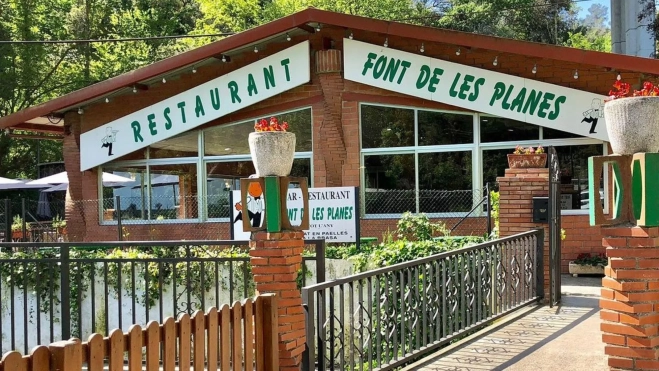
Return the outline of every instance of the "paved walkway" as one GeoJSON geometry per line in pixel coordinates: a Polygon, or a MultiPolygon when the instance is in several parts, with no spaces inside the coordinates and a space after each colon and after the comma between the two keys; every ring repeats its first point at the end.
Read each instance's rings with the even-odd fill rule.
{"type": "Polygon", "coordinates": [[[559,306],[552,308],[545,306],[532,310],[522,317],[464,345],[446,353],[429,357],[407,369],[423,371],[481,371],[485,370],[542,371],[579,371],[583,370],[592,371],[608,370],[604,353],[604,346],[601,339],[599,312],[599,289],[602,278],[580,277],[575,278],[564,275],[562,289],[563,295],[562,302],[559,306]]]}

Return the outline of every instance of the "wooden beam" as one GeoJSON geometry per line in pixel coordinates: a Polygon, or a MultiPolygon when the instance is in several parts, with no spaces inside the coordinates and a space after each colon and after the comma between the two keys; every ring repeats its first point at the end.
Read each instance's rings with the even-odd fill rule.
{"type": "Polygon", "coordinates": [[[306,24],[302,24],[297,26],[297,28],[298,28],[312,34],[315,33],[315,28],[306,24]]]}

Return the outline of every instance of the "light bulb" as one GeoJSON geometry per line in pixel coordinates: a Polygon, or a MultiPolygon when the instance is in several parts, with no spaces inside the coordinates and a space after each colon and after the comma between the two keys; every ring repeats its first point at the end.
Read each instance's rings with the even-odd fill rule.
{"type": "Polygon", "coordinates": [[[135,87],[133,87],[132,91],[134,92],[132,93],[137,93],[137,88],[135,87]]]}
{"type": "Polygon", "coordinates": [[[192,72],[192,73],[196,73],[197,72],[196,68],[193,67],[192,72]]]}
{"type": "Polygon", "coordinates": [[[84,110],[81,108],[78,109],[78,114],[81,115],[84,113],[84,110]]]}
{"type": "Polygon", "coordinates": [[[259,51],[257,46],[254,47],[254,52],[257,53],[259,52],[257,51],[259,51]]]}
{"type": "Polygon", "coordinates": [[[287,32],[286,36],[286,40],[288,41],[291,41],[291,38],[289,34],[287,32]]]}
{"type": "Polygon", "coordinates": [[[163,84],[166,83],[166,80],[163,76],[162,82],[163,84]]]}
{"type": "Polygon", "coordinates": [[[458,56],[461,54],[461,49],[459,48],[457,49],[455,54],[458,56]]]}
{"type": "Polygon", "coordinates": [[[425,52],[425,49],[424,44],[423,42],[420,48],[420,52],[423,53],[425,52]]]}
{"type": "Polygon", "coordinates": [[[574,77],[573,75],[574,79],[578,79],[579,77],[578,70],[575,70],[574,77]]]}
{"type": "Polygon", "coordinates": [[[617,80],[620,81],[621,80],[621,76],[619,73],[617,76],[617,80]]]}
{"type": "Polygon", "coordinates": [[[108,97],[107,99],[106,97],[105,102],[105,103],[109,103],[110,102],[108,97]]]}
{"type": "Polygon", "coordinates": [[[384,43],[384,47],[387,48],[388,46],[388,38],[386,38],[384,43]]]}
{"type": "Polygon", "coordinates": [[[226,63],[227,60],[225,55],[222,55],[222,59],[221,60],[226,63]]]}
{"type": "Polygon", "coordinates": [[[350,38],[352,41],[353,37],[353,33],[351,32],[349,36],[349,40],[350,38]]]}
{"type": "Polygon", "coordinates": [[[319,23],[316,27],[316,32],[320,32],[321,28],[321,24],[319,23]]]}
{"type": "Polygon", "coordinates": [[[537,73],[537,64],[534,64],[533,68],[532,69],[532,73],[535,74],[537,73]]]}
{"type": "Polygon", "coordinates": [[[498,56],[496,56],[493,62],[493,65],[496,66],[498,65],[498,56]]]}

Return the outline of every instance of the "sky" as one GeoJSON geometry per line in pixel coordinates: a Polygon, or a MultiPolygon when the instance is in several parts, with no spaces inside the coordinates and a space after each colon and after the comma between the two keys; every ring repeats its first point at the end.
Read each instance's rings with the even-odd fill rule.
{"type": "Polygon", "coordinates": [[[610,0],[587,0],[583,1],[574,1],[575,5],[579,6],[580,8],[579,18],[581,18],[585,17],[588,13],[588,8],[593,4],[599,4],[603,5],[607,7],[609,11],[609,17],[607,20],[607,24],[609,20],[610,22],[610,0]]]}

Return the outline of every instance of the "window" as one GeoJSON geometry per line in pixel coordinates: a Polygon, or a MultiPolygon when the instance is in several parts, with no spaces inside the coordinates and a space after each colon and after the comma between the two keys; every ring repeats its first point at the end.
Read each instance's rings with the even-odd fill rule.
{"type": "Polygon", "coordinates": [[[539,126],[529,124],[509,119],[498,117],[482,116],[480,120],[480,137],[482,143],[491,142],[519,141],[530,140],[539,140],[539,126]]]}
{"type": "Polygon", "coordinates": [[[204,156],[210,156],[241,155],[249,155],[248,134],[254,131],[254,121],[247,121],[234,124],[230,124],[213,127],[204,131],[204,156]]]}
{"type": "Polygon", "coordinates": [[[415,124],[414,111],[415,110],[389,107],[361,105],[361,126],[362,148],[385,148],[394,147],[413,146],[415,134],[414,128],[415,124]]]}
{"type": "Polygon", "coordinates": [[[191,163],[187,164],[159,165],[149,165],[150,175],[149,192],[150,219],[154,220],[175,219],[193,219],[198,217],[197,188],[197,177],[196,164],[191,163]]]}
{"type": "MultiPolygon", "coordinates": [[[[307,109],[275,115],[280,123],[285,122],[289,122],[289,127],[288,131],[296,134],[296,152],[305,152],[312,151],[312,139],[311,108],[307,109]]],[[[268,120],[272,116],[267,116],[262,118],[268,120]]]]}
{"type": "Polygon", "coordinates": [[[149,148],[149,158],[154,159],[172,158],[193,157],[198,157],[198,141],[199,131],[195,130],[183,133],[177,136],[152,144],[149,148]]]}
{"type": "Polygon", "coordinates": [[[448,152],[444,153],[419,153],[419,211],[426,213],[467,212],[473,207],[472,174],[472,152],[448,152]]]}
{"type": "Polygon", "coordinates": [[[407,211],[416,212],[415,191],[415,154],[402,154],[400,155],[380,155],[364,157],[365,199],[366,214],[399,214],[407,211]]]}
{"type": "Polygon", "coordinates": [[[418,133],[419,137],[418,142],[419,146],[439,145],[473,143],[473,115],[442,113],[444,112],[418,111],[418,133]]]}
{"type": "Polygon", "coordinates": [[[122,220],[144,220],[148,219],[147,192],[148,179],[146,179],[146,166],[135,166],[123,168],[111,168],[103,169],[103,172],[134,180],[132,182],[116,183],[102,182],[103,206],[103,220],[117,220],[120,215],[122,220]]]}

